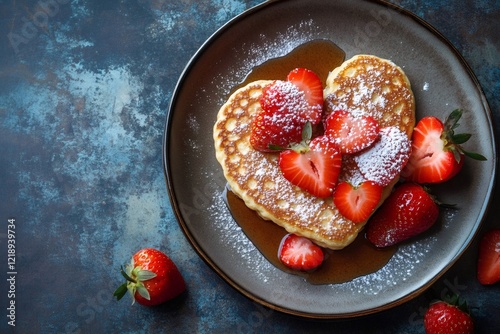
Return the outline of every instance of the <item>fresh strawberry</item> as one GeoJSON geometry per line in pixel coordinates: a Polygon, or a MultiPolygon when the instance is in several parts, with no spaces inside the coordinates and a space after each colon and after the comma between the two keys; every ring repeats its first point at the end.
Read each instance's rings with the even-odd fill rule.
{"type": "Polygon", "coordinates": [[[120,270],[126,281],[113,293],[119,301],[128,290],[133,299],[133,304],[136,300],[140,304],[148,306],[157,305],[172,299],[184,292],[186,288],[185,282],[174,262],[166,255],[158,250],[150,248],[145,248],[134,254],[129,265],[127,264],[125,270],[120,270]]]}
{"type": "Polygon", "coordinates": [[[321,120],[323,103],[323,88],[321,80],[313,71],[302,68],[296,68],[289,73],[286,80],[292,83],[305,95],[305,100],[309,103],[310,108],[301,111],[301,117],[314,124],[318,124],[321,120]]]}
{"type": "Polygon", "coordinates": [[[341,214],[346,218],[356,223],[360,223],[366,221],[374,211],[378,204],[382,196],[383,187],[372,181],[366,181],[357,186],[354,186],[347,182],[341,182],[336,187],[333,199],[335,205],[341,214]]]}
{"type": "Polygon", "coordinates": [[[477,269],[477,277],[480,283],[484,285],[490,285],[500,281],[500,229],[495,229],[487,232],[480,241],[478,262],[477,269]]]}
{"type": "Polygon", "coordinates": [[[474,323],[468,311],[467,305],[463,303],[456,305],[459,301],[457,296],[454,301],[448,302],[442,301],[438,301],[430,305],[424,316],[424,325],[426,334],[446,334],[450,333],[463,334],[469,334],[474,333],[474,323]]]}
{"type": "Polygon", "coordinates": [[[310,70],[298,68],[289,73],[287,81],[277,80],[265,87],[260,100],[261,110],[255,117],[251,127],[250,143],[254,149],[265,152],[271,152],[278,148],[287,148],[290,144],[300,142],[302,130],[307,121],[314,125],[319,123],[322,117],[323,103],[323,88],[319,77],[310,70]]]}
{"type": "Polygon", "coordinates": [[[354,159],[360,171],[367,180],[371,180],[382,186],[386,186],[398,176],[406,164],[410,156],[411,148],[411,143],[406,134],[396,127],[391,126],[380,129],[378,140],[369,148],[354,156],[354,159]]]}
{"type": "Polygon", "coordinates": [[[290,149],[280,152],[279,159],[279,166],[285,178],[293,184],[308,192],[312,195],[322,198],[330,196],[333,192],[339,176],[342,160],[341,154],[332,138],[328,136],[319,136],[309,141],[311,130],[310,123],[309,122],[304,130],[304,140],[299,144],[295,145],[290,149]]]}
{"type": "Polygon", "coordinates": [[[321,248],[306,238],[292,234],[286,234],[283,238],[280,244],[278,252],[278,256],[281,262],[288,267],[294,270],[305,271],[313,270],[322,264],[324,258],[324,254],[321,248]]]}
{"type": "Polygon", "coordinates": [[[335,138],[343,154],[352,154],[363,150],[371,146],[375,141],[378,138],[380,129],[377,120],[371,116],[364,116],[356,117],[344,110],[337,110],[329,115],[325,123],[325,134],[335,138]]]}
{"type": "Polygon", "coordinates": [[[257,114],[252,122],[251,127],[250,143],[255,150],[266,152],[275,152],[277,148],[286,148],[292,143],[297,143],[301,141],[302,135],[303,123],[295,116],[286,112],[279,112],[269,108],[263,110],[257,114]]]}
{"type": "Polygon", "coordinates": [[[276,80],[263,88],[261,97],[259,101],[262,109],[271,113],[278,113],[286,115],[293,115],[299,121],[298,114],[294,108],[300,106],[307,107],[306,99],[299,99],[296,97],[302,94],[295,85],[289,82],[281,80],[276,80]]]}
{"type": "Polygon", "coordinates": [[[430,228],[437,220],[439,213],[439,208],[431,195],[420,185],[413,183],[405,183],[397,187],[393,192],[375,213],[368,224],[366,236],[371,243],[378,247],[384,247],[396,244],[419,234],[430,228]]]}
{"type": "Polygon", "coordinates": [[[464,155],[477,160],[486,160],[485,157],[479,154],[466,151],[462,148],[461,144],[465,143],[471,136],[470,134],[455,134],[454,130],[459,126],[458,122],[462,115],[462,110],[458,109],[453,111],[444,123],[436,117],[431,116],[423,118],[419,121],[414,129],[412,140],[412,153],[408,163],[401,174],[407,180],[419,183],[438,183],[446,181],[450,179],[460,171],[464,162],[464,155]]]}

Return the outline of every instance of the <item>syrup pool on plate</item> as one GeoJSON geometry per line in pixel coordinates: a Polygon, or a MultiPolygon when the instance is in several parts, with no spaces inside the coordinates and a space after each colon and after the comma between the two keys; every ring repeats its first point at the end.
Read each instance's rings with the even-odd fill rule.
{"type": "MultiPolygon", "coordinates": [[[[269,221],[264,220],[254,211],[248,208],[241,199],[236,196],[229,188],[224,191],[224,198],[233,217],[245,234],[268,261],[278,268],[286,272],[304,277],[310,284],[330,284],[348,282],[355,278],[373,273],[385,266],[396,251],[397,247],[390,247],[383,249],[377,249],[367,241],[362,231],[353,243],[341,250],[333,250],[325,249],[325,259],[322,265],[316,270],[308,273],[291,270],[280,262],[278,256],[278,250],[281,240],[287,233],[283,228],[269,221]]],[[[314,40],[299,46],[288,54],[282,57],[271,59],[258,66],[254,67],[244,80],[235,90],[253,81],[260,80],[285,80],[289,72],[295,68],[302,67],[314,71],[322,80],[324,85],[329,72],[340,65],[345,59],[345,54],[340,48],[330,41],[324,40],[314,40]]]]}
{"type": "Polygon", "coordinates": [[[248,83],[259,80],[285,80],[289,72],[294,69],[299,67],[306,68],[315,72],[321,79],[324,86],[329,72],[341,64],[345,59],[345,53],[337,45],[330,41],[321,39],[311,41],[300,45],[284,56],[271,59],[253,68],[248,74],[240,85],[234,88],[234,90],[244,86],[248,83]]]}
{"type": "Polygon", "coordinates": [[[385,266],[397,249],[396,247],[389,247],[382,249],[377,249],[367,241],[361,232],[353,243],[341,250],[334,250],[324,249],[325,259],[322,265],[316,270],[312,272],[303,272],[291,270],[280,262],[278,256],[278,250],[281,240],[287,233],[283,228],[269,221],[263,220],[255,211],[248,208],[241,199],[234,194],[230,189],[226,189],[224,193],[225,200],[233,217],[246,235],[269,262],[283,271],[304,277],[307,281],[313,284],[328,284],[348,282],[355,278],[373,273],[385,266]]]}

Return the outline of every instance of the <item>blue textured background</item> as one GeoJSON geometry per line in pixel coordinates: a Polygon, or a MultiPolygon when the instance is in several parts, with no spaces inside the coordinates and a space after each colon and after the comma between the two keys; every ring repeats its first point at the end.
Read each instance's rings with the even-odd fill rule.
{"type": "MultiPolygon", "coordinates": [[[[266,309],[245,298],[220,279],[195,253],[179,228],[169,203],[162,166],[162,139],[167,108],[176,82],[187,62],[202,43],[218,28],[230,19],[262,1],[225,0],[179,1],[163,0],[113,1],[81,0],[0,0],[0,266],[0,332],[37,333],[119,333],[320,332],[423,333],[422,312],[435,296],[447,291],[460,292],[471,305],[479,333],[495,333],[500,327],[500,286],[482,287],[475,279],[477,240],[451,270],[423,295],[397,308],[360,319],[337,321],[304,320],[266,309]],[[178,264],[190,290],[179,300],[154,309],[112,300],[112,293],[121,280],[118,269],[134,252],[145,246],[161,248],[178,264]],[[6,242],[8,217],[16,219],[16,328],[7,325],[6,242]]],[[[479,79],[492,110],[496,130],[500,130],[500,35],[500,2],[495,0],[457,1],[420,0],[416,1],[391,1],[423,18],[444,34],[466,59],[479,79]]],[[[499,225],[499,189],[493,197],[493,205],[480,232],[499,225]]]]}

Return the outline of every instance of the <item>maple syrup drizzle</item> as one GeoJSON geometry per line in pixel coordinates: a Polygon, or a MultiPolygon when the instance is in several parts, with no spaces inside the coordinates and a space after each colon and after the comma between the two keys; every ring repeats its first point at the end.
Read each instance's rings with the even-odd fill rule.
{"type": "Polygon", "coordinates": [[[300,67],[309,69],[316,73],[321,79],[324,86],[328,73],[341,64],[345,59],[345,52],[332,42],[327,40],[319,39],[310,41],[298,46],[285,56],[270,59],[263,63],[253,68],[247,75],[242,83],[233,89],[235,90],[253,81],[262,80],[285,80],[289,72],[294,69],[300,67]]]}
{"type": "MultiPolygon", "coordinates": [[[[278,250],[281,240],[287,233],[285,229],[269,221],[264,220],[254,211],[248,208],[241,199],[237,196],[227,187],[223,194],[227,205],[233,217],[246,235],[269,262],[282,271],[304,277],[310,284],[333,284],[347,282],[355,278],[373,273],[385,266],[396,251],[396,246],[378,249],[369,243],[361,232],[353,243],[341,250],[334,250],[324,249],[325,259],[322,265],[316,270],[312,272],[303,272],[291,270],[280,262],[278,256],[278,250]]],[[[300,67],[307,68],[315,72],[322,80],[324,85],[329,72],[340,65],[345,59],[345,52],[329,40],[314,40],[299,46],[285,56],[269,60],[258,66],[254,67],[244,80],[235,90],[253,81],[260,80],[285,80],[289,72],[295,68],[300,67]]]]}

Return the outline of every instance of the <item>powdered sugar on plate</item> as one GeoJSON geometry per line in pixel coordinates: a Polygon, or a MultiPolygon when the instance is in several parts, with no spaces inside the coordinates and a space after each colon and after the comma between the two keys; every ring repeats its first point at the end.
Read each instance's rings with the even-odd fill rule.
{"type": "Polygon", "coordinates": [[[241,83],[254,67],[260,65],[270,59],[281,57],[289,53],[298,46],[311,40],[314,32],[318,27],[313,20],[306,20],[290,26],[283,32],[278,32],[277,35],[270,36],[263,34],[258,35],[260,40],[256,43],[242,43],[240,48],[234,48],[230,51],[238,56],[244,55],[246,57],[234,63],[234,68],[228,68],[230,75],[225,72],[214,77],[211,84],[217,85],[222,93],[221,98],[222,102],[231,89],[241,83]]]}

